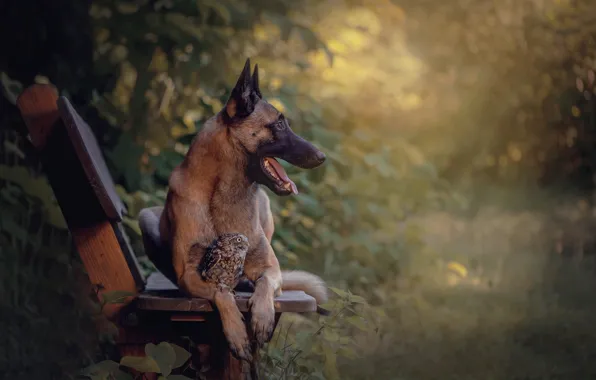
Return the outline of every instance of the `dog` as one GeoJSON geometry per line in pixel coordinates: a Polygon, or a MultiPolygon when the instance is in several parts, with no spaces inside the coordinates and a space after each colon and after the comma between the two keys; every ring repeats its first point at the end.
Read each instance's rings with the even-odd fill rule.
{"type": "Polygon", "coordinates": [[[173,170],[169,179],[169,189],[163,210],[154,208],[145,210],[149,217],[159,218],[159,226],[144,226],[145,229],[158,228],[161,241],[154,243],[167,247],[172,257],[167,257],[162,253],[150,256],[158,268],[178,285],[181,290],[190,296],[206,298],[214,303],[220,314],[224,332],[232,352],[241,359],[251,360],[250,344],[243,318],[231,293],[218,290],[216,286],[202,280],[196,269],[210,243],[224,233],[240,233],[248,237],[250,248],[245,258],[244,277],[254,285],[254,292],[249,301],[251,316],[250,326],[257,345],[261,346],[271,339],[274,326],[274,297],[280,295],[282,290],[302,290],[315,298],[318,305],[327,301],[327,290],[323,280],[311,273],[300,271],[281,271],[278,260],[271,246],[274,225],[268,196],[261,186],[265,186],[278,196],[286,196],[298,193],[297,188],[276,159],[282,159],[299,168],[308,169],[319,167],[327,157],[311,143],[294,133],[284,115],[264,99],[260,91],[258,65],[251,76],[250,58],[244,67],[223,109],[208,120],[194,139],[182,163],[173,170]]]}

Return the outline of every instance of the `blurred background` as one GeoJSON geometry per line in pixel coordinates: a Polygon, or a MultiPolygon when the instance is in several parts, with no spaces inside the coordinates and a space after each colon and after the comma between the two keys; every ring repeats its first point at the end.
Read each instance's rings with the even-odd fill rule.
{"type": "Polygon", "coordinates": [[[142,207],[163,204],[169,173],[182,159],[191,140],[207,119],[221,109],[247,57],[260,66],[262,94],[291,119],[294,130],[320,147],[329,158],[323,167],[308,172],[286,167],[301,193],[291,197],[271,197],[276,226],[273,246],[283,268],[302,268],[323,276],[333,288],[332,317],[284,315],[273,341],[264,349],[263,370],[265,379],[596,379],[596,242],[594,238],[596,153],[596,8],[592,0],[180,0],[4,1],[0,4],[0,315],[1,324],[0,373],[11,379],[73,379],[81,368],[114,355],[109,337],[97,333],[79,288],[87,280],[14,102],[22,89],[33,83],[52,83],[67,96],[94,130],[127,208],[126,231],[146,273],[154,269],[143,253],[136,216],[142,207]]]}

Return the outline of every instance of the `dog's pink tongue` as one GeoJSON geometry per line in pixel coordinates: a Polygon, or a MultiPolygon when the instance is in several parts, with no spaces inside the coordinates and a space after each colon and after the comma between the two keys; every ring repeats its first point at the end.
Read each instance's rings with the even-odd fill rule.
{"type": "Polygon", "coordinates": [[[297,194],[298,194],[298,190],[294,182],[289,178],[287,174],[283,168],[275,158],[270,157],[266,157],[266,159],[275,171],[280,178],[285,182],[290,184],[292,192],[292,193],[297,194]]]}

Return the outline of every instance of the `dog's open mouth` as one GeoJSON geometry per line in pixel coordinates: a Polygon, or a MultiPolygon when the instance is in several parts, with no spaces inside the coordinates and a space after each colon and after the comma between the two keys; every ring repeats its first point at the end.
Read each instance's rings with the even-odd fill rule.
{"type": "Polygon", "coordinates": [[[298,194],[298,190],[294,182],[289,178],[287,174],[283,168],[275,158],[271,157],[264,157],[261,161],[261,165],[263,170],[269,178],[275,182],[280,187],[285,190],[290,191],[294,194],[298,194]]]}

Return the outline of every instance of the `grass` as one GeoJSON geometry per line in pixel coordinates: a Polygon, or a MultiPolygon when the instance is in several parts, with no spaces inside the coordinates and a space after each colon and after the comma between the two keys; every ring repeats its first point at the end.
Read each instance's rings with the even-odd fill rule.
{"type": "Polygon", "coordinates": [[[581,308],[571,309],[563,307],[548,295],[506,294],[497,291],[479,294],[470,289],[421,292],[389,313],[392,317],[384,329],[382,342],[375,350],[358,361],[345,364],[344,371],[360,379],[519,379],[590,379],[596,375],[596,363],[593,359],[596,355],[596,328],[593,322],[593,300],[581,308]]]}
{"type": "Polygon", "coordinates": [[[361,345],[363,354],[359,360],[346,360],[341,365],[342,372],[353,379],[456,380],[566,379],[575,380],[596,378],[596,280],[593,257],[585,256],[581,261],[564,258],[553,252],[553,229],[566,227],[550,225],[544,214],[524,212],[506,212],[493,209],[481,211],[473,218],[457,219],[449,215],[431,215],[418,221],[425,231],[427,241],[436,256],[436,260],[426,260],[408,272],[423,278],[413,286],[394,287],[386,291],[389,295],[381,306],[389,317],[384,324],[377,344],[373,347],[367,342],[361,345]],[[468,274],[464,277],[449,272],[443,262],[456,259],[469,268],[468,274]]]}

